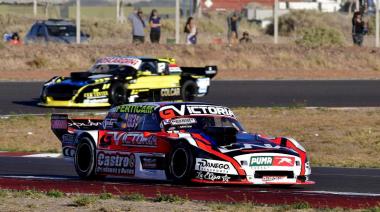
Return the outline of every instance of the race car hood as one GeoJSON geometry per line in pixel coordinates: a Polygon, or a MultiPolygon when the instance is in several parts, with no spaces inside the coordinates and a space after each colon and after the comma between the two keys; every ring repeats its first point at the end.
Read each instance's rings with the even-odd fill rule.
{"type": "Polygon", "coordinates": [[[268,139],[262,137],[258,134],[252,134],[244,132],[238,132],[235,136],[236,140],[232,143],[228,145],[220,146],[219,150],[233,157],[237,155],[252,153],[277,153],[290,155],[299,156],[299,154],[293,150],[285,147],[280,146],[272,142],[268,139]]]}

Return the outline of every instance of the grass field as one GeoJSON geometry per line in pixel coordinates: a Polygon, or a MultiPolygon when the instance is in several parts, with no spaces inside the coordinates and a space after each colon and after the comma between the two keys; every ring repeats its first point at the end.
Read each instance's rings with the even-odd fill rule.
{"type": "MultiPolygon", "coordinates": [[[[321,108],[317,109],[296,108],[237,108],[233,110],[245,127],[248,132],[256,132],[268,135],[293,137],[302,143],[308,151],[313,166],[363,167],[373,167],[380,168],[380,162],[378,159],[378,153],[380,150],[380,131],[378,126],[380,125],[380,109],[356,109],[338,110],[321,108]]],[[[6,119],[0,119],[0,131],[2,134],[0,141],[0,150],[13,151],[54,152],[60,152],[60,143],[50,130],[50,120],[48,116],[25,116],[23,117],[13,117],[6,119]]]]}
{"type": "MultiPolygon", "coordinates": [[[[109,193],[104,193],[97,195],[75,194],[66,194],[56,190],[52,190],[45,192],[41,192],[34,190],[18,191],[0,190],[0,210],[5,211],[93,211],[109,212],[122,211],[169,211],[213,211],[220,212],[224,211],[231,212],[248,212],[252,211],[263,212],[296,211],[303,212],[326,211],[342,212],[347,210],[338,208],[330,209],[326,208],[320,209],[313,208],[307,203],[301,202],[288,205],[277,205],[273,206],[263,205],[248,202],[238,203],[227,203],[207,202],[193,201],[173,195],[158,195],[154,198],[147,198],[140,194],[136,193],[113,195],[109,193]]],[[[377,212],[380,208],[376,207],[363,210],[350,210],[348,211],[360,211],[377,212]]]]}

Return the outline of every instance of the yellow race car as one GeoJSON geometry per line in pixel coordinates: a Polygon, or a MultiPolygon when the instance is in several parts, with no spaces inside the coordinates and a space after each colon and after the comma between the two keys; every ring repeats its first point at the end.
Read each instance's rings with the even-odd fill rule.
{"type": "Polygon", "coordinates": [[[42,89],[39,105],[50,107],[106,107],[133,102],[144,101],[193,101],[195,97],[200,97],[205,96],[208,92],[210,84],[210,80],[217,74],[217,66],[195,67],[181,67],[177,66],[175,60],[171,58],[154,58],[142,57],[116,56],[114,57],[107,57],[98,59],[94,65],[86,72],[72,72],[70,77],[62,77],[58,76],[54,77],[45,83],[42,89]]]}

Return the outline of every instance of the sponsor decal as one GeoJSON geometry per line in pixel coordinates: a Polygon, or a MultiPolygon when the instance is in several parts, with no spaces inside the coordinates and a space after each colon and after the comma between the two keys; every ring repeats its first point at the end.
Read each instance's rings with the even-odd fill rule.
{"type": "Polygon", "coordinates": [[[232,178],[227,175],[228,174],[222,175],[215,174],[211,172],[206,172],[198,171],[196,174],[196,178],[199,179],[203,180],[216,181],[221,181],[227,183],[232,178]]]}
{"type": "Polygon", "coordinates": [[[88,93],[84,93],[84,97],[86,98],[101,97],[108,96],[108,91],[95,91],[88,93]]]}
{"type": "Polygon", "coordinates": [[[119,174],[128,175],[134,175],[135,173],[135,157],[133,153],[110,152],[109,152],[101,151],[97,153],[96,172],[101,173],[119,174]]]}
{"type": "Polygon", "coordinates": [[[54,129],[67,129],[68,123],[67,119],[57,120],[56,118],[55,120],[51,120],[51,128],[54,129]]]}
{"type": "Polygon", "coordinates": [[[67,115],[55,114],[56,115],[52,115],[51,120],[51,128],[54,129],[67,129],[68,121],[68,117],[67,115]]]}
{"type": "Polygon", "coordinates": [[[141,156],[140,159],[142,166],[143,169],[159,169],[163,170],[164,168],[164,163],[165,165],[164,158],[162,157],[157,157],[145,156],[141,156]]]}
{"type": "Polygon", "coordinates": [[[295,158],[294,157],[290,157],[276,156],[273,159],[273,166],[294,166],[295,162],[295,158]]]}
{"type": "Polygon", "coordinates": [[[65,134],[63,135],[62,136],[62,145],[73,145],[75,141],[75,137],[74,134],[65,134]]]}
{"type": "Polygon", "coordinates": [[[133,133],[121,132],[117,132],[109,131],[111,132],[106,132],[104,136],[101,138],[100,143],[101,146],[105,146],[114,145],[118,146],[137,147],[156,147],[157,145],[157,138],[156,136],[152,136],[144,137],[143,133],[133,133]]]}
{"type": "Polygon", "coordinates": [[[123,113],[152,113],[156,107],[157,106],[147,105],[123,105],[116,107],[116,112],[123,113]]]}
{"type": "Polygon", "coordinates": [[[215,160],[200,158],[196,158],[195,169],[195,170],[209,172],[225,174],[236,174],[236,172],[231,163],[223,161],[215,160]]]}
{"type": "Polygon", "coordinates": [[[180,96],[180,88],[164,88],[163,90],[162,88],[160,93],[162,97],[180,96]]]}
{"type": "Polygon", "coordinates": [[[173,126],[184,125],[189,125],[196,124],[197,122],[195,118],[177,118],[175,119],[171,119],[169,123],[171,123],[169,124],[173,126]]]}
{"type": "Polygon", "coordinates": [[[117,121],[117,119],[115,118],[106,118],[103,122],[103,126],[102,124],[103,129],[111,129],[115,126],[114,125],[117,121]]]}
{"type": "Polygon", "coordinates": [[[79,129],[81,128],[98,127],[102,125],[102,121],[94,121],[89,119],[87,120],[74,120],[68,123],[68,127],[74,127],[79,129]]]}
{"type": "Polygon", "coordinates": [[[257,166],[294,166],[295,160],[295,158],[293,157],[281,156],[252,156],[250,160],[250,166],[256,167],[257,166]]]}
{"type": "Polygon", "coordinates": [[[270,182],[277,182],[282,181],[287,179],[287,177],[285,176],[263,176],[262,179],[263,181],[270,182]]]}
{"type": "Polygon", "coordinates": [[[113,57],[105,57],[100,59],[95,63],[100,64],[120,64],[129,65],[134,67],[138,66],[141,62],[142,61],[136,58],[131,58],[113,57]]]}
{"type": "Polygon", "coordinates": [[[181,105],[177,107],[173,105],[169,105],[160,108],[160,114],[161,118],[165,119],[169,119],[177,116],[192,115],[222,115],[227,116],[234,117],[233,113],[229,108],[220,106],[200,105],[181,105]]]}
{"type": "Polygon", "coordinates": [[[101,98],[99,99],[86,99],[82,102],[85,103],[107,103],[108,102],[108,98],[101,98]]]}

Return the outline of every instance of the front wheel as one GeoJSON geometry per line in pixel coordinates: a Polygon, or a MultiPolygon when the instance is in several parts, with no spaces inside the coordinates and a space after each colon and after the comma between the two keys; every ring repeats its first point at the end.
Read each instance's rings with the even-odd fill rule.
{"type": "Polygon", "coordinates": [[[83,179],[93,179],[96,177],[95,166],[95,146],[91,139],[87,137],[82,137],[84,138],[81,138],[78,145],[77,146],[74,161],[75,169],[79,177],[83,179]]]}
{"type": "Polygon", "coordinates": [[[183,101],[193,101],[197,92],[197,85],[194,81],[190,80],[188,80],[182,85],[181,90],[181,96],[183,101]]]}
{"type": "Polygon", "coordinates": [[[127,99],[126,90],[123,84],[118,82],[112,85],[110,89],[109,99],[109,103],[113,106],[121,105],[127,102],[127,99]]]}
{"type": "Polygon", "coordinates": [[[189,145],[188,145],[184,143],[180,143],[175,146],[169,156],[168,166],[169,174],[169,178],[170,178],[176,183],[184,184],[189,182],[192,176],[194,163],[194,157],[189,145]]]}

